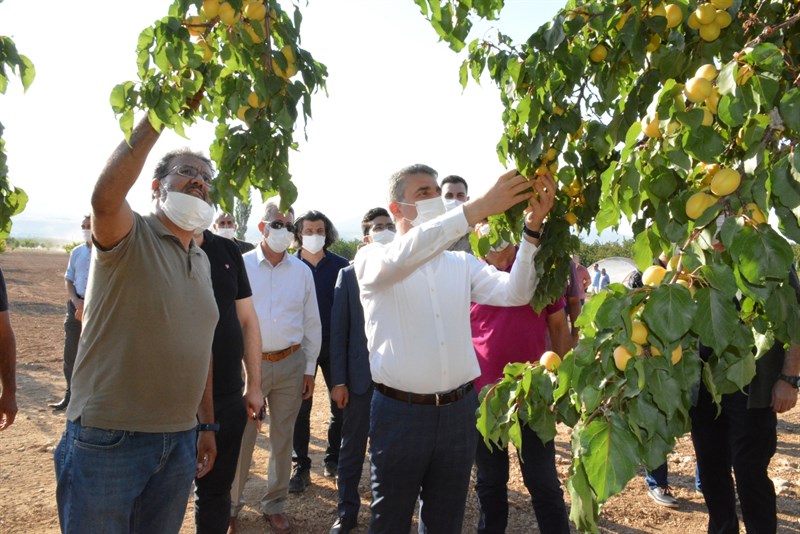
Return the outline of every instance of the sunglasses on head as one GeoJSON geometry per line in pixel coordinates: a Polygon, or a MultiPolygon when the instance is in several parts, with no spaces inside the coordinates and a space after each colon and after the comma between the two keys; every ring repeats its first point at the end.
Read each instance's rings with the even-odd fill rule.
{"type": "Polygon", "coordinates": [[[290,232],[294,232],[294,225],[291,223],[285,223],[279,220],[268,222],[268,226],[272,229],[279,230],[285,228],[290,232]]]}

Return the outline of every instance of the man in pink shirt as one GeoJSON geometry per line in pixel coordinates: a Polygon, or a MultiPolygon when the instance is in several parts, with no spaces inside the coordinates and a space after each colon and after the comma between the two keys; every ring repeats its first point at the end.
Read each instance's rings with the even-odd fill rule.
{"type": "MultiPolygon", "coordinates": [[[[564,296],[537,314],[528,304],[514,307],[500,307],[472,303],[470,316],[474,346],[482,374],[474,381],[477,390],[500,379],[506,364],[514,362],[537,361],[549,346],[562,356],[571,348],[570,334],[564,311],[565,301],[564,296]]],[[[570,533],[569,522],[555,465],[555,448],[553,440],[544,445],[532,429],[523,424],[523,443],[520,466],[525,484],[530,494],[540,531],[544,533],[570,533]]],[[[508,449],[489,449],[479,436],[476,453],[477,479],[476,487],[480,510],[477,533],[505,532],[508,520],[507,484],[509,477],[508,449]]],[[[487,263],[502,271],[509,271],[516,257],[517,247],[504,243],[491,249],[486,258],[487,263]]]]}

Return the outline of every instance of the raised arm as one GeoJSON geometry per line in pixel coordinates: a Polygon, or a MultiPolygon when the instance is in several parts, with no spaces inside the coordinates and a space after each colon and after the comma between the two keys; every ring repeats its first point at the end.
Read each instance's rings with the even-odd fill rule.
{"type": "Polygon", "coordinates": [[[126,199],[127,194],[139,176],[146,160],[159,136],[146,117],[135,126],[130,139],[130,145],[124,141],[117,147],[107,162],[95,186],[92,196],[92,229],[95,242],[102,248],[107,250],[113,248],[131,231],[133,224],[133,213],[126,199]]]}
{"type": "MultiPolygon", "coordinates": [[[[545,217],[553,205],[556,187],[554,179],[549,173],[530,181],[514,171],[509,171],[500,177],[490,189],[482,195],[464,204],[464,214],[470,227],[484,220],[489,216],[501,213],[523,200],[528,200],[529,204],[525,219],[525,223],[528,229],[536,232],[540,231],[545,217]]],[[[526,235],[525,239],[534,244],[538,244],[538,239],[532,239],[526,235]]]]}

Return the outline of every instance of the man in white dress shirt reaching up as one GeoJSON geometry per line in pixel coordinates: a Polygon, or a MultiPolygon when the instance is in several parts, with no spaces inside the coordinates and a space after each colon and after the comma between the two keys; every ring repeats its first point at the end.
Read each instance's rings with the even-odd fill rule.
{"type": "Polygon", "coordinates": [[[481,372],[472,344],[470,324],[470,302],[500,306],[520,306],[530,301],[537,284],[534,260],[544,219],[553,204],[555,183],[549,174],[531,181],[513,171],[503,174],[486,193],[445,213],[435,170],[419,163],[395,173],[391,178],[389,208],[396,221],[398,237],[387,245],[372,243],[359,250],[354,263],[364,309],[372,375],[375,385],[370,421],[372,502],[371,533],[409,532],[416,499],[420,498],[420,532],[461,533],[471,468],[475,455],[477,394],[471,383],[481,372]],[[518,257],[510,273],[501,272],[466,253],[447,251],[448,247],[484,218],[504,211],[522,201],[529,201],[518,257]]]}

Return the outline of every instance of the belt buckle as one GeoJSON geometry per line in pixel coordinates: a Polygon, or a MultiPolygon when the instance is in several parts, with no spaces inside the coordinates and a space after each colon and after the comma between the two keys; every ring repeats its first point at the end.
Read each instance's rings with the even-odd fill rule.
{"type": "Polygon", "coordinates": [[[440,402],[441,396],[439,393],[434,393],[435,397],[435,406],[439,407],[440,406],[440,402]]]}

